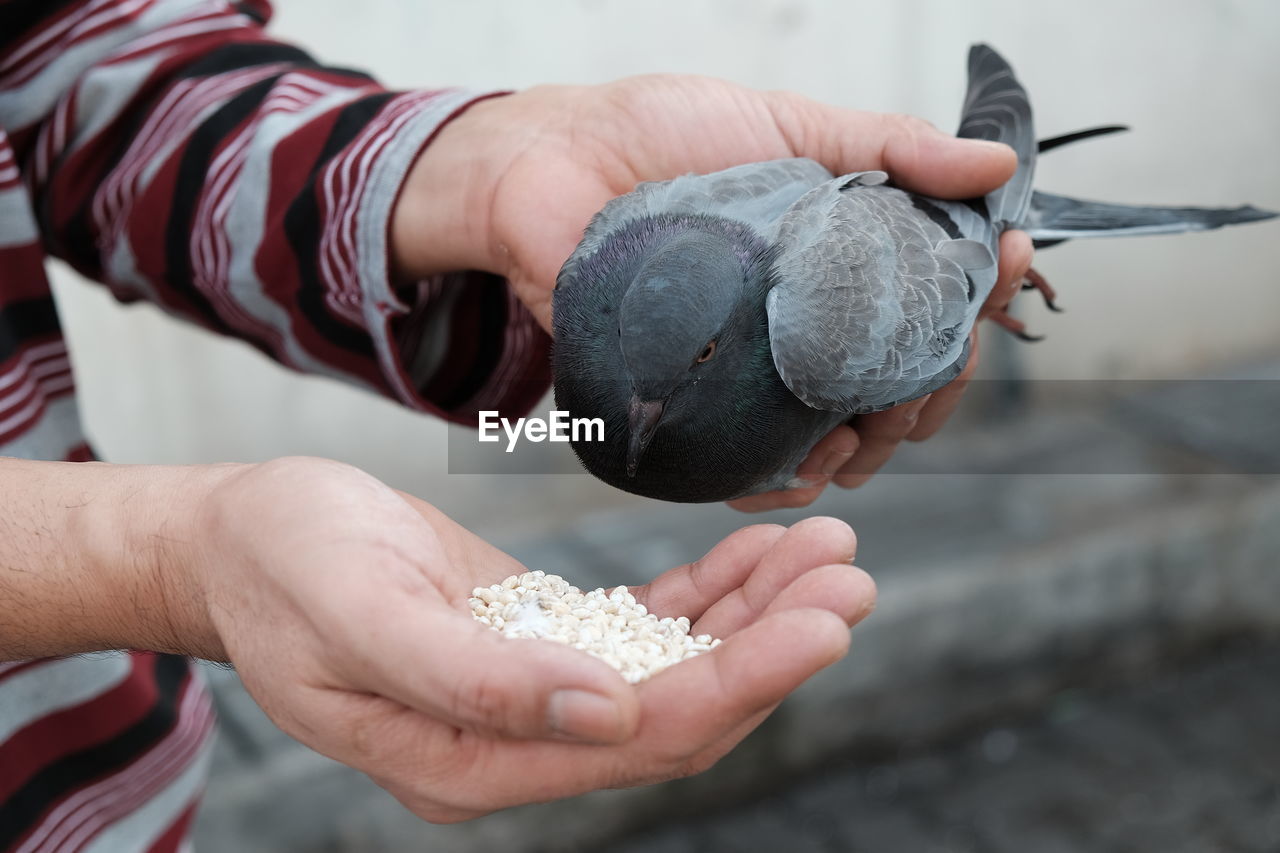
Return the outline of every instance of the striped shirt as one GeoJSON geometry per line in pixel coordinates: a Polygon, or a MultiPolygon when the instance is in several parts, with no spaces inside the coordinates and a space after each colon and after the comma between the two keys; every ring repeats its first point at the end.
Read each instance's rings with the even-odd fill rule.
{"type": "MultiPolygon", "coordinates": [[[[146,299],[187,320],[246,341],[288,367],[344,380],[457,423],[474,424],[480,409],[528,411],[546,388],[548,339],[499,277],[465,271],[398,286],[389,276],[388,221],[402,181],[415,158],[445,122],[486,93],[451,90],[394,93],[359,72],[321,66],[300,50],[265,36],[268,3],[213,0],[0,0],[0,456],[69,460],[91,459],[77,413],[72,372],[44,269],[46,253],[63,259],[125,301],[146,299]]],[[[209,698],[184,657],[134,652],[0,664],[0,851],[165,851],[181,849],[208,762],[212,713],[209,698]]]]}

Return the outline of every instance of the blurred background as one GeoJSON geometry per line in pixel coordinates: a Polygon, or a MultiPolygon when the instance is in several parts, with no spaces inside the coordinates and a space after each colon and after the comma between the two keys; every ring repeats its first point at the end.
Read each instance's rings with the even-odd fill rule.
{"type": "MultiPolygon", "coordinates": [[[[294,745],[264,722],[227,671],[215,671],[225,737],[199,829],[201,850],[563,850],[1271,850],[1280,850],[1280,481],[1280,393],[1280,225],[1270,223],[1204,234],[1076,243],[1044,252],[1035,264],[1056,286],[1067,314],[1049,315],[1032,294],[1016,310],[1047,341],[1027,347],[987,328],[982,383],[969,395],[956,422],[930,443],[902,448],[889,471],[856,493],[831,493],[808,511],[773,514],[783,523],[817,512],[846,518],[860,534],[860,561],[881,583],[881,608],[856,634],[851,657],[807,686],[738,751],[700,779],[504,813],[459,827],[426,827],[365,780],[294,745]]],[[[839,105],[918,114],[947,129],[958,121],[968,44],[986,40],[1009,57],[1031,95],[1041,136],[1121,121],[1133,132],[1053,151],[1039,163],[1040,188],[1113,202],[1280,206],[1280,5],[1270,0],[1084,0],[1050,5],[998,0],[647,0],[487,0],[277,0],[274,30],[328,62],[368,69],[393,86],[520,88],[542,82],[598,82],[647,71],[701,72],[764,88],[789,88],[839,105]]],[[[530,564],[590,585],[640,581],[693,557],[747,519],[719,506],[676,508],[618,493],[580,473],[566,450],[554,475],[450,474],[445,426],[327,380],[295,376],[241,345],[177,324],[148,306],[124,307],[62,268],[54,273],[92,442],[112,462],[203,462],[311,454],[346,460],[430,501],[530,564]]]]}

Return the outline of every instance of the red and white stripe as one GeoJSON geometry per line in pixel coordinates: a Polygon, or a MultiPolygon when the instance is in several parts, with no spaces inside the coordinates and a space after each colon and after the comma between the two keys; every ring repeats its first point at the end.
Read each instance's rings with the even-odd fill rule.
{"type": "MultiPolygon", "coordinates": [[[[228,218],[237,192],[242,189],[238,184],[246,161],[264,121],[270,118],[296,114],[320,99],[337,92],[350,91],[353,97],[369,85],[344,86],[298,74],[288,74],[280,79],[251,121],[236,134],[213,161],[208,172],[209,177],[199,203],[191,238],[191,255],[196,286],[207,296],[223,318],[233,327],[259,340],[271,342],[274,351],[284,353],[282,333],[270,324],[260,321],[244,310],[232,292],[229,271],[233,247],[227,231],[228,218]]],[[[265,196],[269,195],[270,188],[253,187],[248,190],[265,196]]]]}
{"type": "Polygon", "coordinates": [[[74,90],[58,103],[48,120],[42,124],[36,141],[32,167],[27,177],[28,186],[36,193],[48,181],[52,166],[59,154],[66,149],[76,105],[76,94],[74,90]]]}
{"type": "Polygon", "coordinates": [[[209,10],[184,16],[131,41],[108,57],[108,62],[118,62],[132,59],[143,54],[171,47],[189,38],[206,38],[215,32],[241,29],[257,31],[257,23],[251,18],[236,11],[223,2],[208,2],[209,10]]]}
{"type": "Polygon", "coordinates": [[[415,92],[400,96],[388,102],[374,119],[343,153],[326,166],[320,179],[324,196],[325,226],[321,241],[321,272],[326,288],[326,301],[336,313],[359,325],[364,323],[360,269],[361,262],[385,264],[385,259],[363,259],[359,257],[356,238],[357,215],[364,197],[370,172],[379,154],[404,126],[416,116],[421,106],[439,95],[433,92],[415,92]]]}
{"type": "Polygon", "coordinates": [[[39,418],[49,400],[73,390],[74,382],[65,343],[59,340],[25,348],[0,375],[0,446],[28,428],[39,418]]]}
{"type": "Polygon", "coordinates": [[[230,241],[226,232],[226,218],[235,186],[257,127],[257,120],[251,122],[236,135],[210,165],[204,191],[197,206],[195,221],[190,237],[190,253],[194,285],[206,296],[217,312],[231,327],[259,339],[269,339],[274,335],[271,327],[258,321],[244,310],[229,292],[227,277],[230,255],[230,241]]]}
{"type": "Polygon", "coordinates": [[[146,9],[165,0],[94,0],[84,8],[61,18],[25,42],[0,64],[0,89],[15,88],[26,83],[43,71],[58,57],[73,47],[120,26],[122,22],[136,16],[146,9]]]}
{"type": "Polygon", "coordinates": [[[16,853],[61,853],[78,850],[105,828],[157,796],[193,762],[208,739],[213,726],[213,708],[208,694],[193,676],[179,701],[177,720],[171,732],[142,757],[122,770],[76,792],[53,809],[18,849],[16,853]]]}
{"type": "Polygon", "coordinates": [[[99,249],[107,256],[125,235],[134,205],[146,190],[146,179],[156,173],[158,164],[172,157],[187,139],[185,130],[197,125],[237,93],[287,67],[281,62],[195,80],[182,80],[173,86],[153,111],[118,164],[106,178],[93,199],[93,220],[99,235],[99,249]]]}
{"type": "Polygon", "coordinates": [[[0,192],[18,186],[21,182],[21,174],[2,130],[0,130],[0,192]]]}
{"type": "MultiPolygon", "coordinates": [[[[126,654],[116,654],[94,659],[75,657],[48,660],[24,661],[7,664],[7,669],[0,671],[6,702],[0,709],[0,755],[4,754],[3,747],[12,737],[34,722],[48,715],[89,703],[116,687],[133,673],[134,659],[126,654]]],[[[0,789],[4,789],[10,780],[2,779],[0,789]]]]}

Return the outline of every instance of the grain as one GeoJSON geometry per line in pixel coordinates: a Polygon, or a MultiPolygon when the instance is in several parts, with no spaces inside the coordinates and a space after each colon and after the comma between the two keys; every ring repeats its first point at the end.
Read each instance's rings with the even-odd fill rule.
{"type": "Polygon", "coordinates": [[[648,612],[623,585],[610,591],[597,589],[584,593],[557,575],[537,571],[514,575],[489,587],[476,587],[468,603],[475,619],[508,637],[547,639],[587,652],[616,668],[628,683],[639,683],[670,666],[713,649],[722,642],[708,634],[690,635],[690,621],[686,616],[660,618],[648,612]]]}

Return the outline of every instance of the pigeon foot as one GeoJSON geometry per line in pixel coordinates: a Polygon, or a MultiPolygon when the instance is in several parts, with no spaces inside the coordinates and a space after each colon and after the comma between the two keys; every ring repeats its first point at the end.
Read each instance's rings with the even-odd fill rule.
{"type": "Polygon", "coordinates": [[[1038,336],[1027,333],[1025,323],[1013,317],[1005,309],[991,315],[993,321],[1022,341],[1030,343],[1037,342],[1044,340],[1044,335],[1038,336]]]}
{"type": "Polygon", "coordinates": [[[1028,268],[1022,286],[1022,290],[1035,290],[1039,291],[1046,306],[1052,311],[1061,313],[1062,309],[1055,304],[1056,292],[1044,277],[1033,268],[1028,268]]]}

